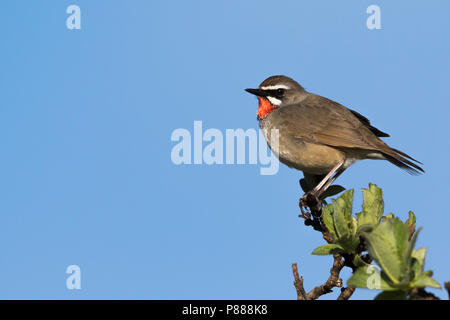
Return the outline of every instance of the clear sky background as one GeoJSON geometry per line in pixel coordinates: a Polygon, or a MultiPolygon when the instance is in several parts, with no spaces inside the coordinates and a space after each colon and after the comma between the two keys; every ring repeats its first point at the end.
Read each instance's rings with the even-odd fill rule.
{"type": "MultiPolygon", "coordinates": [[[[0,298],[124,299],[296,299],[290,264],[297,261],[307,290],[326,281],[333,258],[310,255],[314,248],[324,243],[320,234],[304,226],[296,203],[301,194],[298,184],[301,173],[283,166],[275,176],[260,176],[258,165],[174,165],[171,160],[171,132],[178,128],[193,129],[193,120],[202,120],[204,129],[257,128],[255,98],[244,92],[244,88],[255,87],[269,75],[284,74],[297,79],[306,89],[335,100],[367,116],[376,127],[392,135],[385,141],[424,162],[426,174],[413,177],[387,162],[369,160],[357,163],[338,180],[340,184],[356,190],[356,210],[361,206],[361,190],[371,181],[384,189],[386,213],[393,212],[405,220],[410,209],[416,212],[419,226],[424,227],[417,244],[428,248],[426,268],[434,270],[438,282],[450,281],[448,186],[450,72],[449,1],[260,1],[81,1],[33,1],[3,0],[0,6],[1,61],[0,84],[0,298]],[[72,4],[80,5],[82,17],[81,31],[66,29],[66,8],[72,4]],[[82,290],[66,289],[66,267],[73,264],[81,266],[82,290]],[[381,7],[382,30],[368,30],[366,8],[373,3],[381,7]]],[[[377,291],[357,290],[353,298],[373,298],[377,291]]],[[[448,297],[444,290],[430,290],[442,298],[448,297]]],[[[325,297],[336,298],[338,291],[325,297]]]]}

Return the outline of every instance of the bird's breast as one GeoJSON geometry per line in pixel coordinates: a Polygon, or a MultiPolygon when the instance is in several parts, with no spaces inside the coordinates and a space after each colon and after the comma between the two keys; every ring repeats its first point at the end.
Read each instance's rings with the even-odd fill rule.
{"type": "Polygon", "coordinates": [[[268,120],[260,120],[260,126],[262,131],[270,148],[278,157],[281,162],[290,167],[312,174],[327,174],[337,163],[344,161],[346,157],[345,153],[333,147],[309,142],[294,136],[282,126],[278,127],[273,125],[268,120]],[[274,128],[278,132],[274,135],[274,128]]]}

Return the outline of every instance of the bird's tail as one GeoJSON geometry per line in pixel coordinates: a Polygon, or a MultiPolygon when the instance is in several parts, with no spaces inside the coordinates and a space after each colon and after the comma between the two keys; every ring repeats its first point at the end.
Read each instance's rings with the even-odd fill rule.
{"type": "Polygon", "coordinates": [[[416,175],[420,174],[425,172],[419,164],[423,164],[422,163],[401,151],[393,148],[389,148],[388,150],[382,150],[383,154],[386,158],[390,162],[411,174],[416,175]]]}

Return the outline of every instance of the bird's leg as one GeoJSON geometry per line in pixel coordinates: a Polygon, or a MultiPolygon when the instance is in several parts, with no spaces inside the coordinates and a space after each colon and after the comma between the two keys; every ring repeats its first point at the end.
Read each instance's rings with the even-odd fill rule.
{"type": "Polygon", "coordinates": [[[321,216],[322,202],[320,197],[326,190],[337,178],[345,169],[341,169],[344,163],[343,161],[333,167],[331,171],[323,178],[313,190],[307,193],[302,197],[300,201],[302,206],[309,207],[311,210],[311,214],[315,216],[321,216]]]}
{"type": "Polygon", "coordinates": [[[313,193],[317,193],[330,179],[335,172],[343,165],[343,162],[340,162],[332,168],[330,172],[322,179],[312,191],[313,193]]]}
{"type": "Polygon", "coordinates": [[[346,169],[340,168],[333,177],[328,180],[322,188],[318,190],[316,194],[318,198],[319,197],[329,188],[329,187],[345,170],[346,169]]]}

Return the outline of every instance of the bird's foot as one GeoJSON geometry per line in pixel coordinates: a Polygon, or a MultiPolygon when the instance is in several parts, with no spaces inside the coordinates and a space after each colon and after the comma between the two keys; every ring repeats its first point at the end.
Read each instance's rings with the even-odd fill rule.
{"type": "Polygon", "coordinates": [[[306,226],[311,226],[318,231],[323,232],[322,219],[321,220],[322,210],[322,202],[313,192],[309,192],[300,198],[299,205],[302,214],[299,216],[302,217],[306,226]]]}
{"type": "Polygon", "coordinates": [[[311,219],[311,214],[308,210],[307,207],[301,198],[299,201],[299,207],[301,211],[302,214],[298,216],[305,219],[305,221],[311,219]]]}
{"type": "Polygon", "coordinates": [[[311,191],[302,196],[300,200],[300,207],[303,215],[305,216],[304,209],[306,207],[310,208],[310,214],[311,214],[316,217],[320,217],[322,213],[322,200],[312,191],[311,191]]]}

